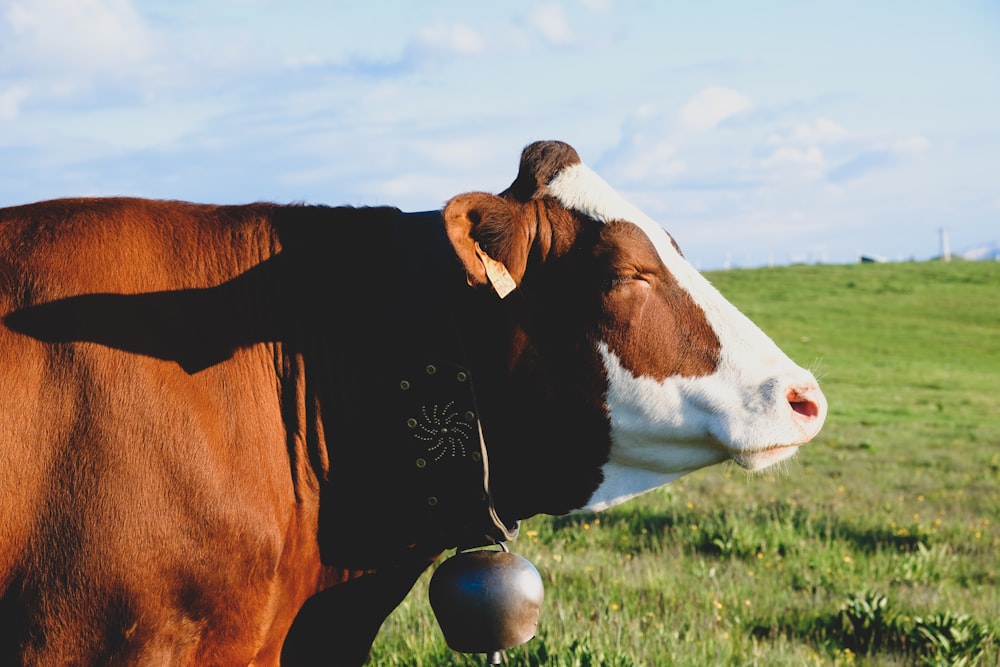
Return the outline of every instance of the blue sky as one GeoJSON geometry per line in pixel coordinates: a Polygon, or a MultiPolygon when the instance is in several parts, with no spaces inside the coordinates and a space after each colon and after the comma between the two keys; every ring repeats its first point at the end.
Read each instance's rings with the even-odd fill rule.
{"type": "Polygon", "coordinates": [[[521,148],[535,139],[561,139],[574,145],[586,162],[671,232],[696,266],[705,269],[803,261],[853,262],[859,251],[897,259],[924,259],[938,254],[940,229],[947,229],[953,251],[1000,239],[1000,4],[994,0],[779,2],[577,0],[489,2],[257,0],[0,0],[0,206],[62,196],[130,195],[225,203],[261,200],[358,205],[389,204],[408,210],[437,209],[454,194],[470,190],[501,191],[513,180],[521,148]]]}

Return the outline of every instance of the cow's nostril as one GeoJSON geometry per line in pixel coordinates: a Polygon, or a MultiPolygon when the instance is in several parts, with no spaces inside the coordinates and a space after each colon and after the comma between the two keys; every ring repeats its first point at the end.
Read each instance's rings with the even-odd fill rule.
{"type": "Polygon", "coordinates": [[[810,419],[820,416],[822,409],[818,401],[813,397],[820,394],[818,388],[811,388],[807,389],[799,388],[789,388],[787,395],[787,400],[793,411],[797,414],[805,418],[810,419]]]}
{"type": "Polygon", "coordinates": [[[819,408],[813,401],[803,400],[794,401],[795,400],[789,402],[794,412],[806,417],[816,417],[819,413],[819,408]]]}

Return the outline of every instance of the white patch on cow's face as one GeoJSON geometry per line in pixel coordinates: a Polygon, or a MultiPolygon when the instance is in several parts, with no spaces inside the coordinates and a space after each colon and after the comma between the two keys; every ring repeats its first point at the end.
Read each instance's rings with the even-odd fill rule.
{"type": "Polygon", "coordinates": [[[605,480],[584,509],[602,510],[700,468],[732,458],[748,470],[759,470],[794,454],[796,447],[816,435],[825,417],[826,403],[812,374],[795,364],[755,325],[730,303],[678,253],[664,229],[619,195],[585,165],[579,164],[563,169],[548,185],[549,192],[564,206],[600,221],[624,220],[634,223],[646,233],[673,277],[703,311],[721,346],[718,368],[711,374],[699,377],[669,377],[662,381],[634,375],[603,342],[597,345],[608,375],[609,384],[606,404],[611,420],[611,458],[603,469],[605,480]],[[806,407],[794,408],[790,402],[793,398],[806,407]]]}

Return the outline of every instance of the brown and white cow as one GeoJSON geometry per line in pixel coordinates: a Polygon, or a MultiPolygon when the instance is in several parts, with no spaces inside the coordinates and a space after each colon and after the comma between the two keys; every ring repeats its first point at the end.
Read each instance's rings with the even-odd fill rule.
{"type": "Polygon", "coordinates": [[[818,434],[827,406],[813,376],[795,364],[684,260],[671,236],[589,170],[566,143],[542,141],[525,147],[516,181],[502,194],[466,193],[451,199],[442,211],[409,214],[390,208],[338,208],[260,204],[225,206],[119,198],[55,200],[0,211],[0,665],[191,665],[362,664],[383,620],[442,550],[479,539],[510,537],[517,521],[534,514],[604,509],[690,472],[729,459],[756,471],[783,459],[818,434]]]}

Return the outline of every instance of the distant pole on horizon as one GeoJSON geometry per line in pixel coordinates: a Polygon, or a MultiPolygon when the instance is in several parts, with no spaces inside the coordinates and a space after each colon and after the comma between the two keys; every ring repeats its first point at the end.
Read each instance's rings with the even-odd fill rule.
{"type": "Polygon", "coordinates": [[[947,229],[941,227],[940,232],[941,259],[945,262],[950,262],[951,258],[950,248],[947,229]]]}

